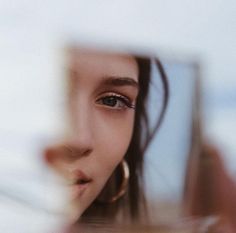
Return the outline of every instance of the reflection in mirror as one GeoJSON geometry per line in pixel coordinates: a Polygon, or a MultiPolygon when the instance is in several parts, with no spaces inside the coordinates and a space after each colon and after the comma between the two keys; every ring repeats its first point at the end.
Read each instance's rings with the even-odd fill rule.
{"type": "Polygon", "coordinates": [[[168,59],[164,59],[164,66],[156,56],[155,56],[108,50],[103,50],[72,46],[67,51],[67,59],[65,76],[67,97],[65,108],[67,115],[67,127],[60,141],[46,147],[45,156],[48,165],[66,180],[71,193],[71,204],[75,223],[72,228],[73,232],[82,228],[84,230],[98,224],[108,229],[105,223],[127,225],[134,223],[154,225],[163,224],[174,227],[174,221],[191,213],[184,209],[185,205],[183,201],[184,189],[193,182],[191,177],[185,182],[186,170],[193,153],[199,154],[201,144],[199,132],[192,132],[200,121],[199,98],[199,69],[197,61],[189,62],[168,59]]]}

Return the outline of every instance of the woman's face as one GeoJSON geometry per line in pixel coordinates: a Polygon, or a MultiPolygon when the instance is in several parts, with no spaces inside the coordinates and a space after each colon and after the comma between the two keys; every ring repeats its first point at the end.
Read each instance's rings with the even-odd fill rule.
{"type": "Polygon", "coordinates": [[[127,150],[131,140],[133,129],[135,110],[135,104],[138,93],[138,67],[134,58],[128,55],[115,54],[98,52],[82,49],[84,50],[73,50],[70,54],[68,78],[69,86],[68,104],[70,123],[70,132],[68,138],[63,145],[49,149],[46,154],[48,161],[69,181],[77,208],[77,215],[80,216],[83,212],[99,194],[110,176],[116,167],[121,161],[127,150]]]}

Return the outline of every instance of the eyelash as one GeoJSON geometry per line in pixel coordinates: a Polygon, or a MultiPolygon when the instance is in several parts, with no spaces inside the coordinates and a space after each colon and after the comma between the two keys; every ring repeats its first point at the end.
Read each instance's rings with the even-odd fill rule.
{"type": "MultiPolygon", "coordinates": [[[[107,107],[112,109],[112,108],[116,110],[123,110],[127,108],[134,109],[135,109],[135,104],[132,104],[131,100],[127,97],[119,94],[113,93],[108,93],[104,96],[103,96],[96,100],[96,103],[101,104],[107,106],[107,107]],[[102,102],[104,100],[109,98],[115,98],[116,101],[120,101],[126,106],[119,107],[121,106],[117,107],[109,106],[109,105],[102,102]]],[[[114,104],[117,105],[117,104],[118,103],[114,104]]]]}

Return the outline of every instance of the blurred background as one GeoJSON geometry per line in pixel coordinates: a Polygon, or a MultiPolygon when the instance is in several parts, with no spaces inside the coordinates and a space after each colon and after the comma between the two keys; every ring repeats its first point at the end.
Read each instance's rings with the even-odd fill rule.
{"type": "MultiPolygon", "coordinates": [[[[192,92],[194,88],[192,81],[196,75],[192,61],[201,67],[203,111],[203,129],[207,140],[216,145],[223,155],[223,159],[232,178],[236,179],[236,146],[235,142],[236,122],[236,71],[235,67],[236,55],[236,3],[232,0],[189,0],[171,1],[145,0],[93,1],[75,1],[53,0],[45,2],[34,0],[9,1],[0,0],[0,115],[0,170],[2,175],[0,180],[1,194],[10,189],[6,186],[5,176],[9,178],[9,184],[14,187],[14,193],[22,193],[19,198],[23,196],[30,203],[43,198],[44,204],[46,192],[47,196],[54,190],[42,192],[42,186],[36,184],[34,188],[30,184],[36,180],[42,185],[45,169],[40,158],[41,150],[46,142],[57,135],[61,130],[64,117],[62,107],[64,102],[63,77],[63,48],[69,43],[89,44],[125,48],[141,52],[156,54],[164,59],[164,64],[170,80],[171,94],[168,115],[160,133],[148,152],[147,161],[154,161],[155,168],[149,167],[146,180],[150,180],[149,176],[157,176],[157,181],[147,186],[150,198],[165,198],[178,201],[182,199],[183,183],[188,147],[188,138],[190,134],[190,124],[186,119],[191,118],[191,112],[188,108],[191,104],[192,92]],[[17,186],[15,177],[22,173],[23,169],[29,180],[25,186],[17,186]],[[163,146],[162,140],[167,140],[168,133],[172,133],[172,138],[168,138],[174,147],[170,148],[163,146]],[[157,149],[157,156],[152,156],[157,149]],[[29,201],[32,196],[37,199],[29,201]]],[[[5,227],[13,220],[10,214],[8,220],[4,221],[5,227]]],[[[9,203],[8,208],[15,209],[15,205],[9,203]]],[[[0,202],[2,206],[6,203],[4,198],[0,202]]],[[[0,215],[0,220],[5,214],[4,210],[0,215]]],[[[9,232],[14,232],[12,224],[9,232]]],[[[0,221],[0,230],[8,228],[1,228],[2,221],[0,221]]],[[[46,223],[40,222],[41,226],[46,223]]]]}

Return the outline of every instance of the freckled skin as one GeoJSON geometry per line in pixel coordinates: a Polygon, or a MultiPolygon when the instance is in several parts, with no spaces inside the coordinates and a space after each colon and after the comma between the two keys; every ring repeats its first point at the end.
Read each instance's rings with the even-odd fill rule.
{"type": "Polygon", "coordinates": [[[83,193],[75,199],[77,207],[77,216],[80,216],[84,211],[98,195],[113,171],[123,158],[128,148],[132,136],[135,110],[127,107],[124,101],[119,97],[111,98],[110,95],[119,95],[127,97],[133,105],[135,101],[138,93],[138,89],[128,85],[115,86],[111,85],[103,85],[104,77],[128,77],[138,83],[138,67],[134,58],[128,55],[115,54],[86,50],[73,50],[70,55],[69,66],[70,71],[68,77],[69,87],[68,110],[70,122],[70,129],[68,138],[65,143],[68,147],[76,149],[76,156],[69,158],[71,156],[59,152],[53,153],[47,153],[49,164],[58,170],[66,177],[70,177],[70,172],[78,169],[82,171],[92,179],[83,193]]]}

